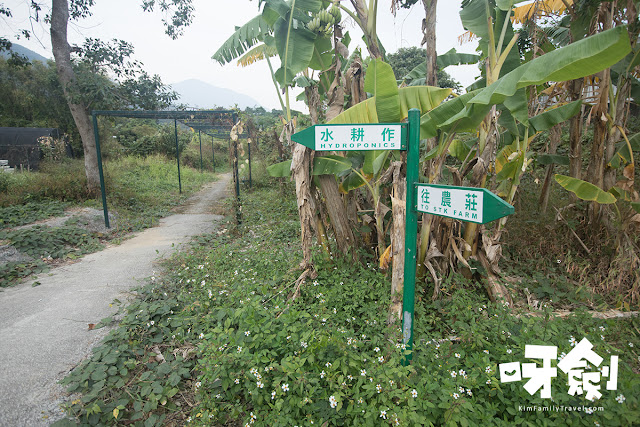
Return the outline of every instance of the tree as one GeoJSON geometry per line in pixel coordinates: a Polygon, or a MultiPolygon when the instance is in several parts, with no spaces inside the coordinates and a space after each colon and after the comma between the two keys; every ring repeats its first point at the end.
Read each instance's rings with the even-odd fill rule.
{"type": "MultiPolygon", "coordinates": [[[[165,105],[176,97],[168,91],[157,76],[150,76],[141,69],[139,63],[124,62],[134,50],[125,42],[116,42],[112,45],[106,45],[91,39],[85,44],[84,49],[73,48],[68,44],[67,29],[70,20],[77,20],[91,15],[90,7],[94,4],[94,0],[52,0],[51,11],[46,17],[41,17],[42,7],[36,2],[30,2],[32,20],[50,22],[50,32],[58,79],[61,85],[67,104],[77,128],[83,145],[86,173],[89,191],[96,192],[99,188],[98,167],[93,127],[90,117],[90,111],[94,105],[96,92],[86,91],[94,87],[100,95],[120,97],[120,104],[129,108],[141,107],[145,108],[165,105]],[[123,90],[116,93],[108,91],[109,79],[103,79],[99,86],[86,85],[88,73],[82,73],[83,69],[105,78],[107,68],[115,73],[123,90]],[[72,52],[81,52],[79,61],[72,58],[72,52]],[[126,69],[131,65],[135,66],[132,73],[126,69]]],[[[174,38],[180,35],[183,27],[191,23],[193,8],[191,4],[192,0],[176,0],[168,3],[164,0],[143,0],[143,10],[152,12],[157,6],[172,18],[163,20],[168,35],[174,38]]],[[[10,49],[11,43],[4,38],[0,40],[0,49],[10,49]]],[[[0,5],[0,14],[11,18],[11,10],[0,5]]],[[[29,30],[20,30],[22,36],[29,37],[29,30]]]]}
{"type": "MultiPolygon", "coordinates": [[[[436,38],[436,22],[437,0],[422,0],[425,12],[425,17],[422,23],[422,28],[424,35],[421,45],[426,45],[426,49],[424,57],[425,61],[426,79],[426,84],[432,86],[449,87],[442,84],[438,85],[439,79],[439,69],[437,65],[436,38]]],[[[404,8],[409,9],[419,0],[392,0],[392,13],[395,15],[397,8],[404,8]]]]}
{"type": "MultiPolygon", "coordinates": [[[[396,52],[387,55],[386,59],[393,69],[396,80],[402,80],[414,69],[425,62],[426,53],[426,49],[415,47],[401,48],[396,52]]],[[[445,71],[437,68],[437,87],[450,88],[457,92],[462,89],[460,83],[455,80],[445,71]]]]}
{"type": "Polygon", "coordinates": [[[25,64],[17,64],[11,59],[0,58],[0,108],[0,126],[15,127],[56,127],[63,133],[70,135],[72,140],[77,138],[77,132],[68,108],[52,62],[45,64],[39,61],[25,64]]]}

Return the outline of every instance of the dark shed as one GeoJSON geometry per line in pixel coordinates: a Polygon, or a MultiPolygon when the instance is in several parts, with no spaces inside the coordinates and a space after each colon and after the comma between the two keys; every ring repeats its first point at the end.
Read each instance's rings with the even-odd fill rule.
{"type": "Polygon", "coordinates": [[[60,137],[58,129],[52,128],[24,128],[0,127],[0,159],[8,160],[11,167],[18,168],[22,165],[23,168],[34,170],[38,168],[40,160],[40,151],[39,140],[43,137],[51,137],[57,139],[60,137]]]}

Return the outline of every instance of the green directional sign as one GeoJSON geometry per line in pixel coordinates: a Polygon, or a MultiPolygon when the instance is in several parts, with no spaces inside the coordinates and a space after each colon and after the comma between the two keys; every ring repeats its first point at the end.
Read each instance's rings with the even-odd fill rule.
{"type": "Polygon", "coordinates": [[[485,188],[461,187],[431,184],[417,184],[417,200],[416,209],[421,212],[448,217],[464,221],[484,224],[514,213],[514,207],[509,204],[485,188]]]}
{"type": "Polygon", "coordinates": [[[396,123],[378,124],[346,124],[324,125],[315,125],[292,135],[292,140],[316,151],[387,150],[406,150],[406,124],[396,123]]]}
{"type": "MultiPolygon", "coordinates": [[[[315,125],[292,135],[292,140],[316,151],[375,150],[407,150],[406,180],[407,184],[406,201],[405,248],[402,326],[403,342],[408,350],[413,350],[413,329],[414,321],[416,261],[417,253],[417,211],[483,224],[513,213],[515,208],[486,189],[426,184],[419,184],[420,111],[412,108],[408,113],[408,123],[315,125]]],[[[404,365],[409,364],[412,357],[410,351],[405,356],[404,365]]]]}

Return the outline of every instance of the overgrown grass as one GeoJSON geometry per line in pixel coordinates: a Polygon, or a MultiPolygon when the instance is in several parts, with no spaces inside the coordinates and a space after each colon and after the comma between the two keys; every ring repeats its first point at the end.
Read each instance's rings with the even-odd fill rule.
{"type": "Polygon", "coordinates": [[[554,318],[547,306],[535,316],[520,315],[487,301],[481,286],[453,276],[444,285],[451,296],[434,302],[418,292],[413,359],[411,366],[402,365],[406,354],[398,324],[386,326],[390,284],[388,278],[371,264],[358,264],[316,256],[318,277],[303,284],[299,299],[292,300],[300,254],[295,199],[263,186],[243,199],[243,224],[235,233],[227,228],[199,238],[190,251],[178,254],[167,263],[168,274],[142,290],[141,299],[128,308],[126,318],[89,360],[64,379],[72,392],[83,393],[69,407],[77,422],[94,425],[136,422],[151,425],[191,423],[198,425],[389,425],[629,425],[640,417],[640,399],[638,319],[597,320],[582,312],[566,319],[554,318]],[[527,381],[500,383],[499,363],[526,361],[526,345],[558,346],[557,357],[570,352],[581,338],[587,338],[608,367],[611,355],[620,355],[617,390],[606,390],[602,379],[602,397],[593,402],[581,395],[569,396],[565,372],[552,379],[553,401],[541,398],[539,390],[532,396],[523,387],[527,381]],[[518,406],[581,407],[581,411],[521,411],[518,406]]]}
{"type": "Polygon", "coordinates": [[[105,167],[105,172],[107,184],[107,201],[110,212],[116,212],[118,216],[116,223],[119,233],[125,233],[148,227],[157,223],[158,219],[169,214],[171,210],[182,203],[205,183],[215,179],[215,175],[209,171],[201,173],[193,168],[181,165],[180,179],[182,187],[182,194],[179,193],[179,181],[176,163],[159,155],[144,158],[136,157],[123,157],[105,167]]]}
{"type": "MultiPolygon", "coordinates": [[[[0,240],[5,244],[9,243],[30,259],[26,261],[2,263],[1,268],[0,288],[11,285],[32,273],[41,273],[48,263],[61,259],[71,258],[100,249],[105,240],[124,237],[130,232],[153,226],[162,217],[167,215],[207,182],[215,179],[215,174],[208,172],[201,173],[187,166],[181,167],[182,194],[180,194],[176,163],[160,155],[145,157],[121,157],[105,163],[105,178],[109,211],[115,218],[112,222],[112,233],[98,233],[85,230],[78,224],[70,224],[60,227],[37,227],[30,229],[0,232],[0,240]]],[[[87,190],[83,161],[66,159],[61,162],[43,162],[41,170],[37,172],[1,174],[2,185],[0,189],[0,230],[22,225],[62,214],[66,208],[86,206],[102,209],[101,200],[90,195],[87,190]]]]}
{"type": "MultiPolygon", "coordinates": [[[[525,301],[549,304],[562,309],[574,309],[580,307],[601,310],[616,308],[626,310],[638,308],[638,290],[632,287],[635,266],[630,257],[624,257],[619,248],[625,245],[616,239],[622,235],[620,230],[613,230],[602,225],[594,226],[589,224],[587,218],[590,203],[579,200],[569,203],[569,193],[554,182],[551,187],[548,211],[541,213],[538,201],[543,177],[535,173],[524,177],[515,202],[515,214],[508,218],[506,230],[501,240],[503,258],[500,262],[501,269],[514,280],[507,284],[520,301],[525,301]],[[610,281],[622,281],[622,285],[616,288],[606,285],[610,281]]],[[[630,238],[635,240],[637,247],[640,238],[637,234],[631,233],[630,238]]]]}

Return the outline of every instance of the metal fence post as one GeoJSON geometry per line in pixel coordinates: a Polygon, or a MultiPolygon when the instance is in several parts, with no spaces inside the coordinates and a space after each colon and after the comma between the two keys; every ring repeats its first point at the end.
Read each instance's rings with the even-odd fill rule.
{"type": "Polygon", "coordinates": [[[180,156],[178,138],[177,123],[177,119],[174,119],[175,142],[176,146],[177,164],[178,170],[179,185],[179,189],[180,195],[182,192],[181,178],[180,165],[180,156]]]}
{"type": "Polygon", "coordinates": [[[203,171],[203,162],[202,149],[201,130],[198,130],[199,138],[200,159],[200,166],[201,174],[203,171]]]}
{"type": "Polygon", "coordinates": [[[92,112],[92,118],[94,130],[94,135],[95,141],[99,175],[103,208],[104,213],[105,227],[110,228],[106,196],[106,191],[103,170],[102,162],[101,151],[99,140],[99,132],[97,118],[95,112],[92,112]]]}
{"type": "Polygon", "coordinates": [[[251,161],[252,163],[251,156],[251,141],[249,138],[248,143],[248,151],[249,171],[249,188],[252,188],[252,176],[251,161]]]}

